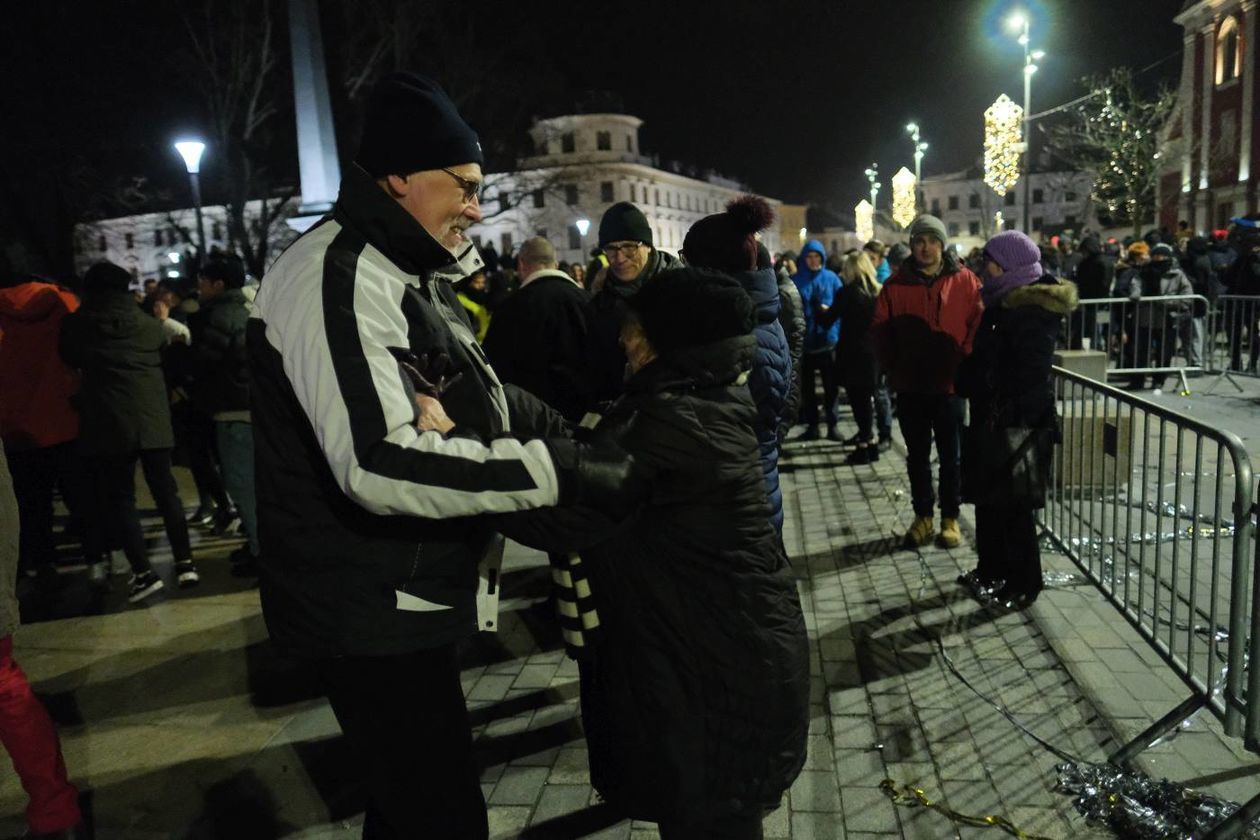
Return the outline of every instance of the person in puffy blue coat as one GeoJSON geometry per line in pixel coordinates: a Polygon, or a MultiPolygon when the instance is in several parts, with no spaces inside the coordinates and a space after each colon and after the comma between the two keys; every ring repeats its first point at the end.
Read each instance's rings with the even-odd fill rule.
{"type": "Polygon", "coordinates": [[[816,440],[819,436],[819,412],[815,384],[815,373],[821,374],[824,396],[824,410],[829,440],[840,440],[836,422],[836,406],[838,387],[834,354],[841,328],[840,320],[825,317],[842,285],[838,275],[825,267],[826,253],[821,241],[809,240],[801,251],[797,272],[793,277],[802,299],[805,314],[806,330],[802,369],[802,403],[800,419],[808,426],[801,440],[816,440]]]}
{"type": "Polygon", "coordinates": [[[683,255],[689,265],[721,271],[737,280],[751,299],[754,307],[756,351],[748,382],[756,410],[755,431],[775,529],[781,533],[783,520],[782,497],[778,472],[778,428],[784,413],[792,381],[792,363],[787,339],[779,320],[781,307],[777,279],[769,260],[760,258],[756,234],[774,222],[773,210],[765,200],[750,194],[728,203],[726,212],[709,216],[694,224],[684,238],[683,255]]]}

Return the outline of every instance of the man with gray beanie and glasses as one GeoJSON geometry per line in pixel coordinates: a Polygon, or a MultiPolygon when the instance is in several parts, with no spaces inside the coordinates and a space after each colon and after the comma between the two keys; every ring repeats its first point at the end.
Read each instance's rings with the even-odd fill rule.
{"type": "Polygon", "coordinates": [[[620,517],[630,462],[617,452],[591,450],[566,438],[560,418],[527,393],[502,384],[479,347],[446,277],[470,275],[481,263],[464,230],[481,219],[482,149],[477,137],[436,82],[413,73],[394,73],[379,81],[369,100],[361,145],[331,212],[287,249],[263,279],[247,329],[255,446],[262,607],[271,638],[279,653],[311,662],[327,693],[369,794],[364,838],[422,837],[485,840],[488,830],[455,646],[477,630],[493,630],[497,624],[498,564],[502,546],[489,515],[578,502],[620,517]]]}
{"type": "Polygon", "coordinates": [[[961,501],[959,436],[962,417],[962,401],[954,395],[954,376],[962,359],[969,355],[982,312],[979,278],[959,262],[955,253],[946,249],[948,237],[943,222],[926,213],[915,219],[910,228],[910,255],[884,284],[870,330],[877,358],[897,396],[898,418],[907,449],[907,462],[915,519],[905,537],[906,547],[921,547],[936,537],[939,545],[953,548],[962,542],[958,523],[961,501]],[[936,533],[933,516],[937,497],[932,487],[931,448],[934,437],[940,462],[939,497],[942,517],[940,533],[936,533]]]}

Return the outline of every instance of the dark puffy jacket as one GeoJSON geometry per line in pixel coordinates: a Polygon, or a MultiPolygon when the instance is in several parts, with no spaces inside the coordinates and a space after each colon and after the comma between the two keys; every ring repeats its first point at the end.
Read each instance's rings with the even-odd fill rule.
{"type": "Polygon", "coordinates": [[[621,394],[625,381],[625,355],[620,343],[620,331],[627,309],[626,299],[636,293],[642,282],[678,264],[679,260],[654,248],[636,280],[623,284],[614,277],[609,267],[598,273],[592,284],[600,288],[593,295],[587,308],[587,345],[586,354],[588,366],[587,385],[594,407],[615,399],[621,394]]]}
{"type": "Polygon", "coordinates": [[[189,349],[192,365],[192,380],[190,386],[194,407],[200,412],[209,415],[220,412],[249,410],[250,404],[248,357],[246,337],[249,312],[244,293],[239,289],[227,289],[220,296],[202,304],[198,311],[188,318],[192,338],[189,349]]]}
{"type": "Polygon", "coordinates": [[[1080,247],[1083,257],[1077,265],[1075,273],[1077,288],[1082,299],[1101,299],[1109,296],[1115,279],[1115,260],[1103,254],[1101,243],[1096,236],[1083,239],[1080,247]]]}
{"type": "Polygon", "coordinates": [[[82,372],[82,384],[76,403],[81,419],[80,444],[85,454],[95,457],[126,455],[141,450],[170,448],[174,445],[170,413],[160,355],[166,339],[158,321],[140,311],[130,291],[92,293],[85,296],[81,308],[63,318],[59,346],[65,364],[82,372]]]}
{"type": "Polygon", "coordinates": [[[582,707],[593,785],[616,808],[636,819],[700,818],[753,810],[778,801],[803,766],[808,720],[808,644],[796,590],[780,540],[770,525],[753,430],[755,411],[748,390],[737,382],[750,367],[757,348],[753,338],[746,336],[671,353],[647,365],[626,384],[626,395],[613,406],[594,434],[619,441],[649,477],[638,511],[617,527],[582,509],[553,509],[515,515],[508,535],[547,551],[579,550],[586,564],[604,635],[582,674],[582,707]]]}
{"type": "Polygon", "coordinates": [[[755,324],[753,334],[757,342],[757,350],[748,382],[757,413],[755,428],[773,521],[776,529],[781,531],[783,519],[782,500],[778,471],[778,431],[791,385],[792,363],[786,337],[779,322],[780,298],[777,282],[772,267],[733,275],[748,294],[754,305],[755,324]]]}
{"type": "Polygon", "coordinates": [[[799,291],[786,270],[782,269],[777,272],[777,283],[779,290],[781,307],[779,321],[787,340],[791,361],[792,376],[789,391],[778,430],[778,437],[781,444],[785,440],[798,415],[801,402],[801,365],[806,327],[802,302],[799,291]]]}

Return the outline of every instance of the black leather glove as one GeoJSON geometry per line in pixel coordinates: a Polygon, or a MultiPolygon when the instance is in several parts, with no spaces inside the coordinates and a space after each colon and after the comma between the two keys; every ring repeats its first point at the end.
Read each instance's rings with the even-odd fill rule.
{"type": "Polygon", "coordinates": [[[647,495],[648,485],[646,473],[628,452],[609,445],[577,442],[571,439],[548,439],[546,443],[550,451],[559,483],[559,505],[588,507],[616,520],[625,519],[647,495]]]}

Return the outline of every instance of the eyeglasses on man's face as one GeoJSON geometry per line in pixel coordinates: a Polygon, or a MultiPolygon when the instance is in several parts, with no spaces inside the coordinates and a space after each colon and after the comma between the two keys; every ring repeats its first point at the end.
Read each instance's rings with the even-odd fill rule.
{"type": "Polygon", "coordinates": [[[473,180],[466,178],[447,168],[441,168],[441,170],[457,182],[463,192],[463,202],[470,203],[475,199],[480,200],[483,182],[479,180],[473,180]]]}
{"type": "Polygon", "coordinates": [[[603,250],[610,259],[620,254],[623,257],[628,259],[635,256],[644,243],[636,242],[624,242],[622,243],[610,243],[603,246],[603,250]]]}

